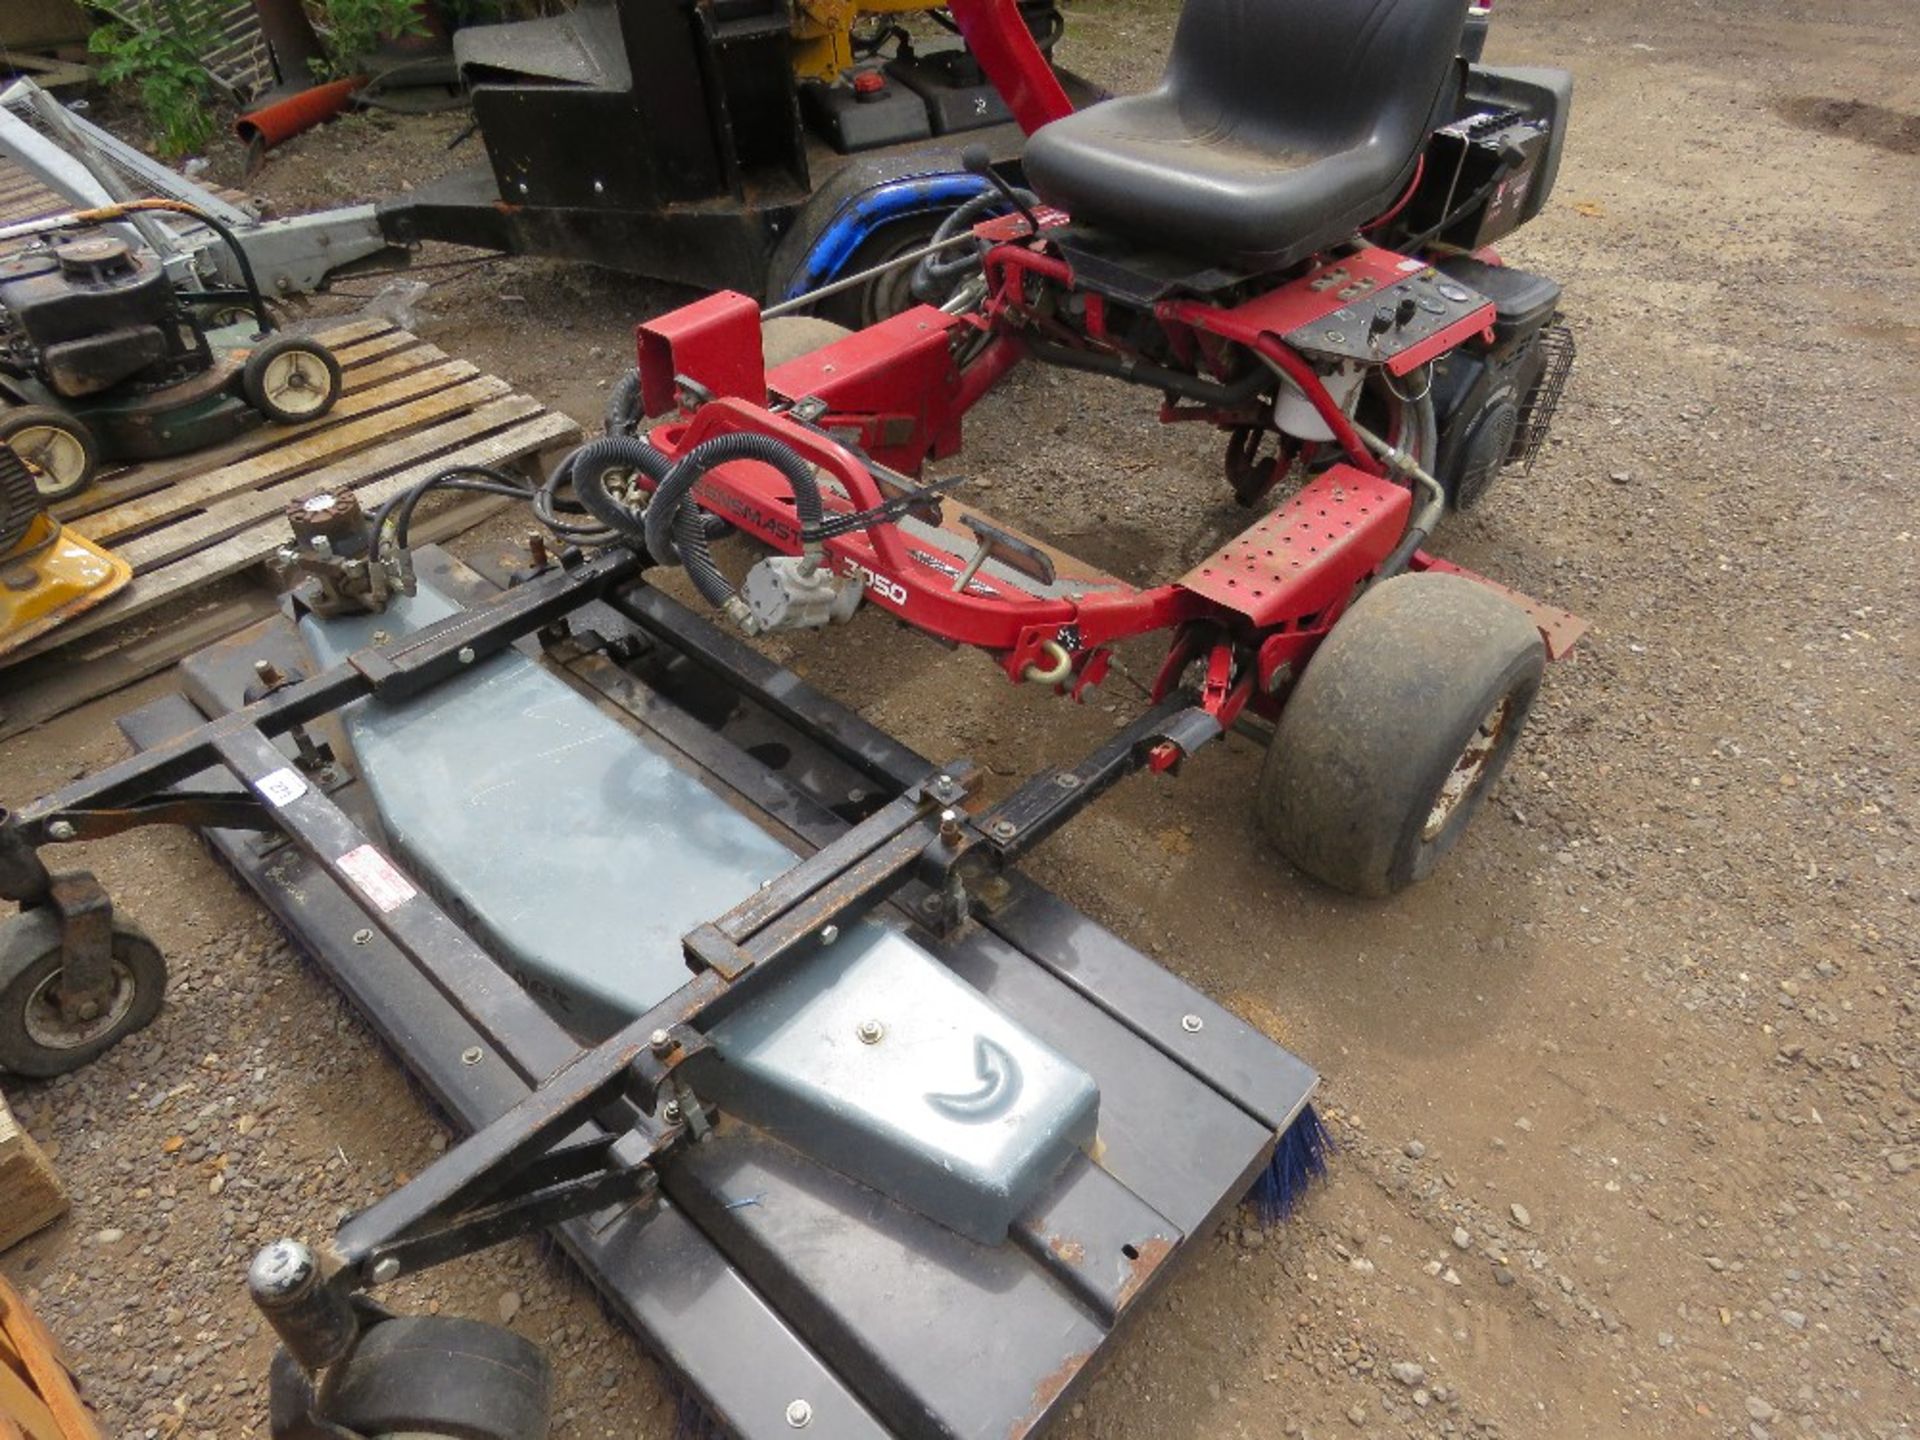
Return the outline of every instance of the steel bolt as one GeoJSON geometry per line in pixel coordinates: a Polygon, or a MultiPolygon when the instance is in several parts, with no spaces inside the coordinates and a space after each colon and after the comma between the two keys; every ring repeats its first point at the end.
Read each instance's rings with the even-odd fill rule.
{"type": "Polygon", "coordinates": [[[943,843],[950,846],[957,844],[961,838],[960,819],[959,811],[952,809],[946,809],[941,812],[939,819],[940,824],[939,835],[943,843]]]}
{"type": "Polygon", "coordinates": [[[661,1118],[667,1125],[676,1125],[682,1122],[683,1116],[683,1111],[679,1101],[670,1098],[663,1105],[661,1111],[661,1118]]]}
{"type": "Polygon", "coordinates": [[[362,928],[353,933],[352,942],[357,946],[364,946],[370,944],[374,937],[374,931],[368,928],[362,928]]]}
{"type": "Polygon", "coordinates": [[[370,638],[373,646],[383,646],[390,643],[392,636],[383,629],[375,629],[370,638]]]}
{"type": "Polygon", "coordinates": [[[813,1415],[811,1404],[804,1399],[794,1399],[786,1408],[785,1417],[789,1426],[796,1429],[805,1428],[810,1425],[813,1415]]]}
{"type": "Polygon", "coordinates": [[[254,668],[257,677],[263,685],[275,686],[281,683],[284,677],[281,671],[270,660],[263,659],[255,661],[254,668]]]}
{"type": "Polygon", "coordinates": [[[1195,1014],[1188,1014],[1182,1017],[1181,1024],[1182,1029],[1189,1033],[1197,1033],[1201,1031],[1204,1023],[1201,1017],[1195,1014]]]}
{"type": "Polygon", "coordinates": [[[476,658],[476,651],[470,646],[463,646],[456,653],[456,659],[462,666],[472,664],[476,658]]]}
{"type": "Polygon", "coordinates": [[[859,1023],[855,1030],[861,1042],[868,1045],[877,1044],[884,1036],[884,1027],[881,1022],[876,1019],[868,1019],[859,1023]]]}
{"type": "Polygon", "coordinates": [[[480,1046],[470,1046],[463,1051],[460,1058],[463,1064],[467,1066],[474,1066],[479,1064],[484,1057],[484,1052],[480,1046]]]}
{"type": "Polygon", "coordinates": [[[991,828],[991,832],[996,838],[1005,839],[1011,839],[1017,832],[1017,827],[1012,821],[1002,820],[994,823],[991,828]]]}
{"type": "Polygon", "coordinates": [[[675,1041],[668,1030],[661,1028],[651,1032],[649,1039],[649,1045],[652,1053],[658,1056],[664,1056],[672,1051],[675,1047],[675,1041]]]}
{"type": "Polygon", "coordinates": [[[827,924],[819,933],[819,938],[822,945],[832,945],[839,937],[840,933],[839,926],[832,924],[827,924]]]}
{"type": "Polygon", "coordinates": [[[1071,790],[1079,787],[1082,782],[1080,777],[1072,772],[1062,772],[1055,777],[1054,783],[1060,788],[1071,790]]]}
{"type": "Polygon", "coordinates": [[[401,1262],[392,1255],[380,1258],[371,1268],[370,1277],[373,1283],[380,1284],[388,1283],[398,1277],[401,1271],[401,1262]]]}
{"type": "Polygon", "coordinates": [[[75,827],[69,822],[64,820],[57,820],[50,823],[47,828],[48,839],[58,842],[72,841],[75,837],[76,833],[75,827]]]}

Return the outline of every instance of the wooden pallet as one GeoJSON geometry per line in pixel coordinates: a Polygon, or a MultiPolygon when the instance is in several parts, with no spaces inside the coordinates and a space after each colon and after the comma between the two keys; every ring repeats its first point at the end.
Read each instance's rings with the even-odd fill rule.
{"type": "Polygon", "coordinates": [[[94,1416],[80,1397],[67,1357],[19,1293],[0,1276],[0,1436],[7,1440],[103,1440],[94,1416]]]}
{"type": "Polygon", "coordinates": [[[345,373],[345,392],[326,418],[300,425],[262,425],[224,444],[174,459],[140,464],[105,475],[84,493],[55,507],[55,514],[77,532],[113,550],[134,567],[135,579],[119,594],[7,658],[9,662],[37,656],[196,593],[267,559],[288,539],[286,504],[318,489],[352,489],[369,510],[427,477],[456,464],[523,466],[579,440],[577,423],[384,320],[368,318],[318,332],[340,359],[345,373]]]}

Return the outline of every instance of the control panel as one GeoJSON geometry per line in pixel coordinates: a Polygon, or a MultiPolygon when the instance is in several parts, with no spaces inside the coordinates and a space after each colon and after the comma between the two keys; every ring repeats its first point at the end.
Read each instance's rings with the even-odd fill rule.
{"type": "Polygon", "coordinates": [[[1351,274],[1344,266],[1336,265],[1307,282],[1309,289],[1317,289],[1339,303],[1310,321],[1284,333],[1285,340],[1296,351],[1322,358],[1389,365],[1400,374],[1454,344],[1465,334],[1492,324],[1495,312],[1490,299],[1444,275],[1422,265],[1415,273],[1383,284],[1380,276],[1351,274]],[[1415,350],[1425,352],[1412,359],[1405,358],[1415,350]]]}

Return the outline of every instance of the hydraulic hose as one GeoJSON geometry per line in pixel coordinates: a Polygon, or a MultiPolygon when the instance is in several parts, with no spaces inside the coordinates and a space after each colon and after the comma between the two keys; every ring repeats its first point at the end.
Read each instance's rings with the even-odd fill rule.
{"type": "MultiPolygon", "coordinates": [[[[817,532],[824,516],[820,493],[809,464],[788,445],[770,436],[740,431],[708,440],[685,452],[659,482],[645,514],[644,537],[647,553],[660,563],[671,564],[677,558],[702,596],[717,608],[730,609],[738,602],[734,588],[713,562],[698,509],[685,503],[692,489],[712,468],[735,461],[752,460],[771,466],[787,480],[793,492],[801,528],[803,557],[819,562],[823,552],[817,532]]],[[[619,443],[608,439],[595,445],[619,443]]]]}
{"type": "MultiPolygon", "coordinates": [[[[911,283],[914,295],[928,304],[943,304],[963,275],[980,268],[985,247],[983,243],[950,255],[939,252],[926,254],[916,266],[911,283]]],[[[975,224],[996,212],[1007,209],[1007,199],[998,189],[988,188],[963,203],[944,218],[932,237],[931,245],[944,246],[972,229],[975,224]]],[[[1026,190],[1015,190],[1014,194],[1028,206],[1039,205],[1038,197],[1026,190]]]]}
{"type": "Polygon", "coordinates": [[[605,527],[640,549],[646,546],[646,532],[641,515],[611,494],[606,488],[605,473],[612,469],[639,470],[657,483],[663,480],[672,467],[671,459],[638,437],[610,436],[588,441],[569,454],[555,470],[554,485],[570,480],[579,502],[605,527]]]}
{"type": "Polygon", "coordinates": [[[1412,450],[1398,449],[1356,422],[1352,424],[1357,435],[1391,470],[1412,480],[1425,497],[1398,545],[1382,562],[1376,574],[1375,584],[1402,572],[1442,518],[1446,503],[1445,490],[1426,467],[1437,450],[1437,423],[1430,393],[1407,405],[1414,434],[1412,450]]]}

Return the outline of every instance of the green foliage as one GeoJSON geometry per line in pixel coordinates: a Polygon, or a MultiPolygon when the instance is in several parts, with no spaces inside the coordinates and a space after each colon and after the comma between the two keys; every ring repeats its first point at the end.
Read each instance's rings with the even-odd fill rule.
{"type": "Polygon", "coordinates": [[[357,60],[373,53],[384,38],[425,35],[428,31],[415,0],[308,0],[308,5],[326,36],[329,57],[327,69],[334,75],[350,75],[357,60]]]}
{"type": "Polygon", "coordinates": [[[89,37],[89,52],[100,57],[99,78],[106,83],[132,82],[152,129],[154,146],[164,158],[173,159],[202,149],[215,133],[215,119],[206,103],[207,75],[199,57],[216,41],[202,13],[163,2],[155,8],[153,20],[115,21],[96,28],[89,37]]]}

